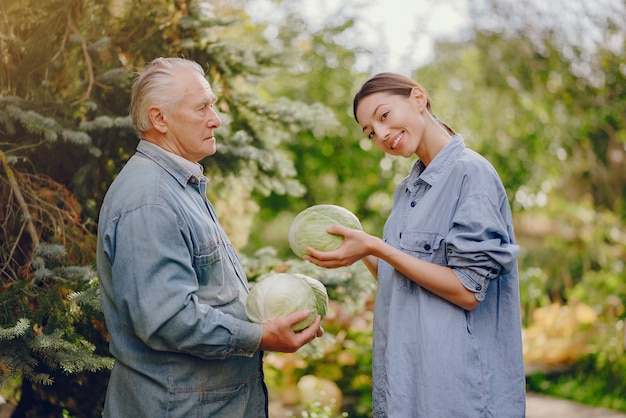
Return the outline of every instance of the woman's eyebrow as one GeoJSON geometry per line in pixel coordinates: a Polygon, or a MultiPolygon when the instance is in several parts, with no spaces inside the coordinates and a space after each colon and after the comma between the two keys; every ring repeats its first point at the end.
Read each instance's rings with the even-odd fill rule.
{"type": "MultiPolygon", "coordinates": [[[[381,103],[376,107],[372,113],[372,117],[374,117],[376,114],[379,108],[387,104],[385,103],[381,103]]],[[[367,125],[362,128],[363,133],[368,127],[368,125],[367,125]]]]}

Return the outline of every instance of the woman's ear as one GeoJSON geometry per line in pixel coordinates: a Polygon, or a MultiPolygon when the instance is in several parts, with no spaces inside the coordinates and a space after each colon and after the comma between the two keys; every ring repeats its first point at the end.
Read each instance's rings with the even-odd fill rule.
{"type": "Polygon", "coordinates": [[[151,106],[148,111],[148,116],[154,129],[155,129],[161,133],[166,133],[168,129],[166,118],[166,116],[162,113],[161,109],[155,106],[151,106]]]}
{"type": "Polygon", "coordinates": [[[427,109],[428,99],[427,95],[425,91],[422,87],[418,86],[417,86],[412,89],[411,93],[411,97],[415,99],[418,106],[419,111],[421,112],[426,109],[427,109]]]}

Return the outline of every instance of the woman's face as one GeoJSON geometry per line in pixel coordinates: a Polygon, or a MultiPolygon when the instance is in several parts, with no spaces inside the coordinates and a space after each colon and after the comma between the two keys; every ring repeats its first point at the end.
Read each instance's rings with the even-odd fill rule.
{"type": "Polygon", "coordinates": [[[377,147],[388,154],[409,157],[418,153],[424,133],[425,125],[423,114],[426,109],[426,103],[427,99],[424,91],[418,88],[414,88],[411,95],[407,97],[383,92],[372,94],[361,99],[357,105],[356,116],[365,135],[372,140],[377,147]]]}

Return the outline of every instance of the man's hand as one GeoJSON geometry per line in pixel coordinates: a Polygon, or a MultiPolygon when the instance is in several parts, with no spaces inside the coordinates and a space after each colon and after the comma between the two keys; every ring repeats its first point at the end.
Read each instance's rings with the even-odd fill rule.
{"type": "Polygon", "coordinates": [[[317,315],[312,324],[304,330],[296,332],[292,329],[292,326],[307,318],[310,312],[306,310],[295,312],[286,316],[269,321],[263,324],[263,334],[260,347],[261,350],[291,353],[296,351],[301,347],[314,339],[323,335],[323,330],[320,325],[321,317],[317,315]]]}

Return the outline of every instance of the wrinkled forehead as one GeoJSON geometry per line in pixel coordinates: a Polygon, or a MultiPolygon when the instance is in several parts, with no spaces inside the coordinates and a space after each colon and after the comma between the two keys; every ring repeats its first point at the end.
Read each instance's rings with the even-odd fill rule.
{"type": "Polygon", "coordinates": [[[192,70],[180,70],[175,76],[176,81],[175,83],[178,91],[185,96],[203,97],[212,101],[216,101],[216,97],[211,87],[209,82],[204,75],[192,70]]]}

